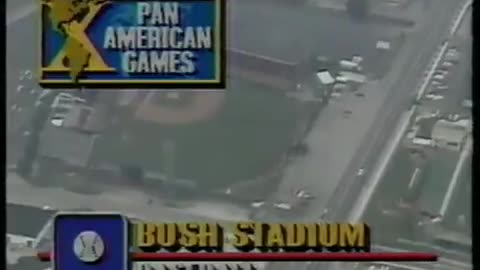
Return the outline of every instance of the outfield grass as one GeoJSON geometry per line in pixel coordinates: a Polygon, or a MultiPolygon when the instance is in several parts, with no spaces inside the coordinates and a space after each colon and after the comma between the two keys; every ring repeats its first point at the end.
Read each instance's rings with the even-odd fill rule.
{"type": "Polygon", "coordinates": [[[290,145],[297,127],[300,113],[296,102],[275,91],[244,81],[230,81],[223,111],[219,112],[214,119],[185,125],[162,125],[139,121],[127,116],[121,116],[121,123],[111,128],[98,139],[92,157],[94,163],[126,164],[139,166],[148,171],[161,173],[169,158],[162,154],[162,141],[171,140],[176,144],[174,173],[175,177],[194,181],[197,186],[203,189],[226,187],[239,181],[250,179],[274,166],[290,145]],[[120,134],[128,135],[129,140],[123,141],[120,134]]]}

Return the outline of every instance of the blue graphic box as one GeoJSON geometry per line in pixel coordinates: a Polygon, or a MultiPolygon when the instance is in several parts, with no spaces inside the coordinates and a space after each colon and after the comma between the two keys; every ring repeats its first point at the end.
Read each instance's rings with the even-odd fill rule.
{"type": "Polygon", "coordinates": [[[129,260],[128,247],[129,243],[128,234],[128,222],[126,218],[120,214],[112,213],[80,213],[61,213],[57,214],[54,220],[54,244],[53,269],[58,270],[129,270],[129,260]],[[92,231],[98,234],[104,245],[104,251],[101,259],[94,263],[85,263],[78,258],[74,251],[74,244],[75,240],[79,234],[86,231],[92,231]]]}
{"type": "MultiPolygon", "coordinates": [[[[167,1],[109,0],[84,0],[89,4],[80,17],[68,16],[68,11],[62,11],[56,3],[65,1],[59,0],[36,0],[41,2],[41,18],[40,25],[41,29],[40,60],[40,85],[51,88],[157,88],[196,88],[221,89],[225,88],[225,0],[189,0],[167,1]],[[182,29],[191,28],[211,28],[211,46],[203,49],[178,49],[180,51],[190,51],[193,55],[191,59],[195,66],[194,72],[127,72],[124,68],[124,55],[126,49],[105,49],[104,45],[108,28],[115,27],[123,27],[128,28],[142,26],[160,27],[161,25],[138,25],[138,3],[175,3],[178,7],[180,18],[177,25],[162,25],[167,27],[174,26],[182,29]],[[73,40],[79,41],[76,47],[72,47],[68,52],[85,50],[89,58],[82,65],[81,72],[72,72],[71,66],[74,62],[78,66],[79,61],[69,59],[65,59],[67,43],[70,47],[73,40]]],[[[171,49],[147,48],[148,51],[172,51],[177,49],[171,49]]],[[[85,54],[80,59],[87,59],[85,54]]],[[[143,50],[138,48],[132,50],[137,51],[143,50]]]]}

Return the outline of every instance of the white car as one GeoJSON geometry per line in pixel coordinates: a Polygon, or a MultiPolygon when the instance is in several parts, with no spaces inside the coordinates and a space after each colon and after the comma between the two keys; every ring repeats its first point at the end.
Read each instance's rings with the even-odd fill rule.
{"type": "Polygon", "coordinates": [[[312,195],[307,192],[303,190],[299,190],[296,192],[296,196],[297,198],[306,199],[312,199],[313,197],[313,195],[312,195]]]}
{"type": "Polygon", "coordinates": [[[435,71],[434,76],[438,75],[442,76],[446,76],[448,73],[448,71],[443,69],[439,69],[435,71]]]}
{"type": "Polygon", "coordinates": [[[291,210],[292,208],[292,206],[290,204],[286,203],[275,203],[273,206],[278,209],[285,210],[291,210]]]}
{"type": "Polygon", "coordinates": [[[443,67],[450,67],[454,65],[452,62],[448,61],[444,61],[442,64],[443,67]]]}
{"type": "Polygon", "coordinates": [[[458,57],[459,55],[459,51],[455,48],[451,48],[447,50],[446,55],[448,57],[458,57]]]}
{"type": "Polygon", "coordinates": [[[362,168],[360,168],[357,172],[357,174],[355,175],[359,176],[363,176],[365,174],[365,170],[362,168]]]}
{"type": "Polygon", "coordinates": [[[446,85],[439,85],[435,87],[435,90],[439,91],[443,91],[448,90],[448,86],[446,85]]]}
{"type": "Polygon", "coordinates": [[[431,100],[440,100],[444,99],[444,97],[440,95],[428,94],[424,97],[431,100]]]}
{"type": "Polygon", "coordinates": [[[251,203],[251,207],[255,208],[259,208],[263,206],[265,203],[264,201],[258,201],[251,203]]]}

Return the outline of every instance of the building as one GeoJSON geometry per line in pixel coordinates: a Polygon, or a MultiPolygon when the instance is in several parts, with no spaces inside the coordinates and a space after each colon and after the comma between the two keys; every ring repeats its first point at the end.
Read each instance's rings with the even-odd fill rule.
{"type": "Polygon", "coordinates": [[[454,122],[442,119],[442,120],[437,121],[433,128],[432,132],[432,136],[433,144],[437,147],[448,149],[455,151],[459,151],[462,147],[462,146],[471,130],[471,121],[465,120],[461,120],[454,122]]]}
{"type": "Polygon", "coordinates": [[[329,86],[334,84],[335,83],[335,79],[333,78],[328,70],[323,70],[318,72],[317,71],[316,75],[321,85],[325,86],[329,86]]]}
{"type": "Polygon", "coordinates": [[[55,210],[44,209],[36,207],[30,206],[7,203],[7,235],[17,236],[15,239],[35,239],[43,227],[50,219],[56,212],[55,210]]]}
{"type": "Polygon", "coordinates": [[[455,151],[459,151],[461,148],[466,138],[471,131],[471,120],[465,120],[451,121],[435,117],[426,117],[417,119],[413,138],[412,139],[412,143],[416,145],[425,146],[438,147],[455,151]]]}
{"type": "MultiPolygon", "coordinates": [[[[236,33],[229,36],[228,45],[229,72],[235,76],[246,75],[257,80],[262,80],[276,85],[285,90],[295,90],[296,81],[303,81],[302,75],[315,73],[319,66],[312,67],[312,61],[322,55],[328,55],[331,60],[335,62],[348,56],[355,55],[365,59],[367,66],[378,66],[378,52],[376,42],[392,31],[389,26],[372,32],[370,26],[355,23],[342,16],[320,11],[306,6],[296,5],[294,9],[288,5],[280,5],[263,1],[233,1],[229,9],[228,24],[230,33],[236,33]]],[[[381,59],[387,62],[390,59],[381,59]]]]}
{"type": "Polygon", "coordinates": [[[416,123],[414,135],[412,142],[414,145],[425,146],[433,146],[432,133],[433,128],[438,119],[437,117],[428,117],[424,118],[420,118],[416,123]]]}
{"type": "Polygon", "coordinates": [[[316,73],[316,79],[315,90],[316,94],[315,94],[317,97],[326,98],[329,96],[332,91],[336,81],[335,79],[328,70],[321,70],[316,73]]]}
{"type": "Polygon", "coordinates": [[[55,210],[45,209],[36,207],[7,203],[7,229],[6,233],[7,239],[6,247],[7,267],[8,270],[38,270],[47,269],[50,265],[40,262],[35,256],[35,249],[38,245],[38,239],[55,213],[55,210]]]}
{"type": "Polygon", "coordinates": [[[229,69],[230,73],[240,78],[250,80],[258,83],[265,84],[269,86],[273,86],[277,89],[285,91],[293,91],[296,85],[299,80],[298,75],[298,63],[286,61],[252,53],[232,48],[228,50],[228,58],[231,65],[229,69]]]}
{"type": "Polygon", "coordinates": [[[367,79],[365,75],[359,73],[347,71],[340,71],[339,73],[341,77],[345,78],[348,82],[352,82],[354,83],[361,84],[365,83],[367,79]]]}
{"type": "Polygon", "coordinates": [[[44,131],[41,133],[40,138],[39,156],[42,157],[60,161],[66,165],[77,167],[87,167],[88,165],[90,155],[95,141],[96,135],[79,132],[73,129],[58,127],[51,125],[47,125],[44,131]]]}
{"type": "Polygon", "coordinates": [[[106,110],[104,105],[94,109],[86,104],[86,100],[76,97],[70,94],[60,93],[55,98],[51,105],[51,109],[48,120],[39,136],[40,143],[38,152],[40,158],[45,158],[51,161],[58,161],[68,166],[84,168],[88,166],[90,154],[97,136],[105,128],[106,110]]]}
{"type": "Polygon", "coordinates": [[[56,96],[51,105],[51,109],[49,118],[50,122],[53,126],[77,130],[82,132],[95,133],[102,131],[104,123],[105,108],[103,107],[92,108],[86,104],[87,100],[65,93],[61,93],[56,96]]]}

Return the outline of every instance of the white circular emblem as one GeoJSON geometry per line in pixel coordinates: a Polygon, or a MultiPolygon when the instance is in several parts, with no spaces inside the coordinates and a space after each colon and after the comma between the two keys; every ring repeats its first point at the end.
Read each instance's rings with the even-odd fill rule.
{"type": "Polygon", "coordinates": [[[73,245],[73,250],[78,259],[86,263],[92,263],[97,261],[101,258],[104,253],[105,249],[104,243],[102,239],[99,234],[93,231],[82,231],[75,239],[73,245]]]}

